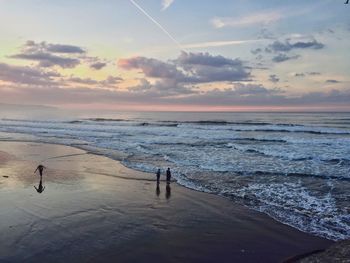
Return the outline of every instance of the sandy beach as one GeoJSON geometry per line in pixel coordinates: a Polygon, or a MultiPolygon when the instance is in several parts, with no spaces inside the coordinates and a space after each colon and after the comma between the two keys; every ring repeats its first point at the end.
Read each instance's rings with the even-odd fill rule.
{"type": "Polygon", "coordinates": [[[0,142],[0,262],[281,262],[293,256],[329,247],[334,242],[307,234],[280,223],[261,213],[249,209],[217,196],[191,190],[173,183],[167,189],[164,181],[156,189],[155,176],[126,168],[118,162],[102,156],[93,155],[79,149],[58,145],[18,142],[0,142]],[[43,178],[44,191],[40,195],[34,187],[39,184],[39,176],[33,173],[39,163],[47,166],[43,178]]]}

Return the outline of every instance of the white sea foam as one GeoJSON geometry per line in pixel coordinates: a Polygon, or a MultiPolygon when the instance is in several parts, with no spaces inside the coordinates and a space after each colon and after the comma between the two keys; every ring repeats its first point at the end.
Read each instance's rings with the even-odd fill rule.
{"type": "Polygon", "coordinates": [[[330,192],[324,194],[320,196],[313,195],[308,189],[300,183],[282,183],[266,184],[262,183],[256,184],[253,183],[238,190],[235,194],[245,198],[248,196],[258,202],[255,208],[270,215],[278,220],[295,227],[303,231],[321,235],[335,240],[346,239],[350,233],[350,221],[343,220],[350,217],[345,209],[337,207],[335,200],[330,192]]]}

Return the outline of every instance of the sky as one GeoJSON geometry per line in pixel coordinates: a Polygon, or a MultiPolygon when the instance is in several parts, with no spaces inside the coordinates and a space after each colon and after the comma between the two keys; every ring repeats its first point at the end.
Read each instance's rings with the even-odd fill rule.
{"type": "Polygon", "coordinates": [[[47,105],[61,108],[84,109],[139,110],[257,111],[261,110],[306,111],[350,111],[350,6],[339,0],[297,0],[291,1],[269,0],[263,1],[251,0],[45,0],[0,0],[0,103],[31,105],[47,105]]]}

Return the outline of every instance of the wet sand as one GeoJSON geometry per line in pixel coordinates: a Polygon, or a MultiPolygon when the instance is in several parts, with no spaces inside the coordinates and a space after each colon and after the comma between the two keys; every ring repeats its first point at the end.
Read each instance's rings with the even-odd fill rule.
{"type": "Polygon", "coordinates": [[[102,156],[97,156],[75,148],[57,145],[16,142],[0,142],[0,262],[238,262],[281,262],[295,255],[329,247],[334,242],[304,233],[276,221],[263,214],[259,213],[220,197],[190,190],[173,183],[166,190],[166,183],[162,180],[159,190],[156,189],[155,176],[126,168],[117,162],[102,156]],[[38,163],[43,163],[47,168],[43,177],[44,192],[40,194],[34,189],[34,185],[38,186],[39,176],[33,173],[38,163]]]}

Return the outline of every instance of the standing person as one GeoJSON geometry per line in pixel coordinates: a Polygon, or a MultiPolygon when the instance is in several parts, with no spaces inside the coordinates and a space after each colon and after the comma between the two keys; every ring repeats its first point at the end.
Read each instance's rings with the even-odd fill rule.
{"type": "Polygon", "coordinates": [[[170,183],[171,177],[171,172],[169,167],[168,166],[166,173],[166,177],[167,183],[170,183]]]}
{"type": "Polygon", "coordinates": [[[42,177],[43,171],[46,167],[40,164],[39,166],[38,164],[38,166],[34,172],[35,174],[38,169],[39,171],[40,177],[42,177]]]}
{"type": "Polygon", "coordinates": [[[157,180],[157,184],[161,183],[160,182],[160,173],[161,173],[160,169],[158,169],[156,175],[157,180]]]}

